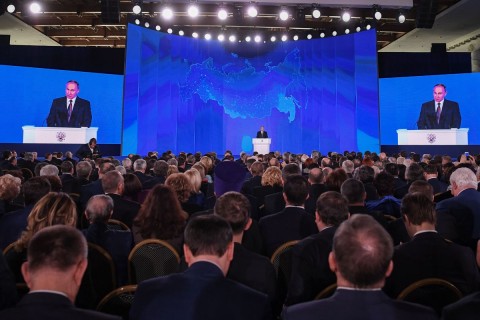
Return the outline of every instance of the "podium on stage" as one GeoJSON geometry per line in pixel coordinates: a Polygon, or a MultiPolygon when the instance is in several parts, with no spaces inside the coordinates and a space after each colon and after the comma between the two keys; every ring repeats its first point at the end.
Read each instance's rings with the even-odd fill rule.
{"type": "Polygon", "coordinates": [[[271,138],[253,138],[252,140],[253,148],[254,152],[258,152],[260,154],[268,154],[270,151],[271,138]]]}
{"type": "Polygon", "coordinates": [[[23,126],[23,143],[53,144],[83,144],[88,143],[91,138],[97,138],[98,127],[83,127],[79,128],[61,127],[45,127],[23,126]]]}
{"type": "Polygon", "coordinates": [[[435,129],[415,130],[399,129],[397,130],[398,140],[398,145],[468,145],[468,134],[469,128],[462,128],[458,129],[435,129]]]}

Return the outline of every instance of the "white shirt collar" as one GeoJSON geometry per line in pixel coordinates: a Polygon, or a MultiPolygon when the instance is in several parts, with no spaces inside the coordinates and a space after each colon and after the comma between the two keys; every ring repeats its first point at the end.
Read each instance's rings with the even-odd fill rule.
{"type": "Polygon", "coordinates": [[[72,107],[74,107],[77,97],[76,97],[72,99],[69,99],[67,97],[67,103],[66,101],[67,108],[68,108],[70,101],[71,100],[72,100],[72,107]]]}

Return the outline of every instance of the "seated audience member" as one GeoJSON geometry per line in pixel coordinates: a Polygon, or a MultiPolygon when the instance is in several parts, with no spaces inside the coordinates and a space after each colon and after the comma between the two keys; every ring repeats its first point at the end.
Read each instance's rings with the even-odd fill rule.
{"type": "Polygon", "coordinates": [[[122,196],[124,199],[140,203],[142,203],[141,195],[142,193],[142,186],[140,181],[137,176],[131,173],[127,173],[124,177],[124,191],[122,196]]]}
{"type": "Polygon", "coordinates": [[[33,207],[40,199],[51,191],[50,182],[44,177],[33,177],[24,183],[22,187],[22,191],[25,204],[25,207],[11,212],[5,213],[0,219],[0,249],[2,250],[19,238],[22,232],[26,228],[28,217],[33,207]]]}
{"type": "Polygon", "coordinates": [[[87,244],[81,233],[72,227],[58,225],[45,228],[34,235],[29,243],[27,260],[22,266],[22,272],[30,292],[23,297],[16,307],[0,312],[1,320],[44,319],[60,320],[67,319],[121,319],[117,317],[93,311],[76,308],[73,304],[79,289],[83,275],[87,267],[87,244]]]}
{"type": "Polygon", "coordinates": [[[170,243],[177,251],[181,256],[183,241],[183,233],[188,215],[182,208],[175,192],[171,187],[164,185],[156,185],[150,192],[142,205],[138,214],[134,220],[132,229],[134,240],[136,244],[146,239],[157,239],[164,240],[170,243]]]}
{"type": "Polygon", "coordinates": [[[257,201],[257,207],[260,208],[263,204],[264,206],[265,196],[279,192],[282,192],[283,188],[282,175],[282,171],[277,167],[268,167],[263,174],[261,180],[261,187],[253,187],[253,195],[257,201]]]}
{"type": "Polygon", "coordinates": [[[122,176],[125,176],[127,173],[126,169],[123,166],[119,165],[117,166],[115,166],[115,170],[119,172],[122,176]]]}
{"type": "Polygon", "coordinates": [[[436,214],[437,222],[436,229],[439,233],[444,238],[463,245],[475,248],[476,244],[476,240],[480,239],[480,194],[477,190],[477,182],[475,174],[470,168],[458,168],[450,175],[451,192],[454,197],[439,202],[436,206],[436,214]]]}
{"type": "Polygon", "coordinates": [[[320,195],[327,191],[327,187],[323,183],[323,174],[321,168],[311,168],[308,175],[309,189],[309,193],[308,197],[305,202],[305,210],[314,217],[316,210],[316,203],[320,195]]]}
{"type": "Polygon", "coordinates": [[[8,266],[2,253],[0,251],[0,284],[1,282],[0,289],[0,310],[10,307],[14,306],[17,301],[17,291],[13,276],[8,266]]]}
{"type": "Polygon", "coordinates": [[[73,176],[74,174],[74,167],[72,163],[68,161],[65,161],[60,164],[61,174],[60,178],[62,185],[62,191],[66,193],[71,193],[80,194],[81,186],[78,179],[77,179],[73,176]]]}
{"type": "Polygon", "coordinates": [[[77,164],[77,161],[73,159],[73,153],[71,151],[67,151],[65,154],[65,160],[64,158],[63,162],[67,161],[71,162],[74,167],[75,168],[77,164]]]}
{"type": "Polygon", "coordinates": [[[5,256],[8,264],[14,275],[17,282],[24,282],[22,275],[20,271],[22,263],[26,260],[26,250],[32,237],[39,231],[49,226],[60,224],[75,227],[77,219],[77,209],[75,203],[67,194],[63,193],[50,192],[38,201],[33,208],[28,217],[26,230],[22,232],[20,237],[15,243],[14,250],[10,250],[5,256]]]}
{"type": "Polygon", "coordinates": [[[417,163],[414,162],[409,165],[406,170],[405,175],[407,181],[406,185],[394,190],[394,196],[399,199],[402,199],[408,192],[408,190],[410,186],[414,181],[421,180],[425,180],[424,175],[424,171],[421,165],[417,163]]]}
{"type": "Polygon", "coordinates": [[[10,174],[6,174],[0,177],[0,218],[4,214],[8,212],[14,211],[22,208],[23,207],[13,202],[20,195],[21,187],[21,178],[15,177],[10,174]]]}
{"type": "Polygon", "coordinates": [[[182,209],[190,215],[196,212],[202,211],[203,207],[192,202],[188,202],[193,191],[193,186],[190,181],[184,173],[174,173],[167,177],[164,185],[170,186],[174,190],[181,205],[182,209]]]}
{"type": "Polygon", "coordinates": [[[189,199],[188,202],[193,203],[203,208],[204,208],[205,202],[205,195],[200,191],[202,181],[200,173],[195,169],[189,169],[184,172],[185,175],[189,180],[192,185],[193,189],[189,199]]]}
{"type": "Polygon", "coordinates": [[[22,162],[19,158],[18,165],[19,167],[29,169],[33,174],[35,171],[35,167],[36,163],[34,161],[34,157],[32,152],[25,152],[22,162]]]}
{"type": "Polygon", "coordinates": [[[477,320],[480,313],[480,292],[477,292],[467,296],[456,302],[445,307],[442,312],[442,320],[455,320],[459,319],[466,320],[477,320]]]}
{"type": "Polygon", "coordinates": [[[332,249],[333,236],[339,225],[348,218],[349,214],[348,207],[348,201],[340,193],[333,191],[329,191],[320,195],[317,201],[317,207],[315,220],[319,233],[306,238],[297,244],[292,251],[292,271],[285,305],[291,305],[307,301],[313,300],[317,294],[330,285],[336,282],[335,274],[330,269],[328,263],[328,257],[332,249]]]}
{"type": "Polygon", "coordinates": [[[331,270],[335,272],[337,279],[337,289],[333,296],[328,298],[299,304],[284,309],[283,316],[284,320],[293,319],[297,320],[326,319],[352,320],[361,319],[383,319],[387,320],[402,319],[418,320],[437,319],[435,312],[431,309],[418,305],[391,299],[381,291],[385,281],[394,267],[392,262],[393,246],[389,235],[373,218],[367,215],[354,215],[339,226],[333,240],[333,247],[329,257],[329,263],[331,270]]]}
{"type": "Polygon", "coordinates": [[[147,162],[143,159],[138,159],[134,162],[133,167],[134,171],[133,174],[137,176],[142,184],[142,188],[145,189],[151,189],[155,183],[155,181],[153,181],[152,177],[146,174],[147,164],[147,162]]]}
{"type": "Polygon", "coordinates": [[[278,213],[264,217],[259,222],[260,229],[265,249],[266,256],[271,256],[278,247],[289,241],[296,240],[300,240],[308,236],[318,232],[314,217],[308,214],[304,209],[304,203],[308,195],[308,184],[306,179],[302,175],[290,176],[285,183],[283,194],[286,205],[285,209],[278,213]]]}
{"type": "Polygon", "coordinates": [[[117,282],[119,286],[127,283],[128,273],[128,267],[127,263],[129,254],[133,246],[132,233],[128,231],[109,228],[108,221],[112,215],[114,208],[114,201],[107,195],[95,195],[89,199],[85,212],[85,215],[90,224],[83,232],[88,242],[96,244],[102,247],[110,253],[115,265],[117,273],[117,282]]]}
{"type": "Polygon", "coordinates": [[[413,193],[417,192],[421,193],[425,195],[426,195],[432,202],[434,198],[434,194],[432,185],[426,181],[422,180],[418,180],[411,183],[408,193],[413,193]]]}
{"type": "Polygon", "coordinates": [[[132,161],[131,159],[127,157],[122,160],[122,164],[125,168],[127,171],[127,173],[131,173],[133,172],[132,165],[132,161]]]}
{"type": "Polygon", "coordinates": [[[105,193],[102,186],[102,181],[103,177],[107,172],[111,171],[115,171],[115,166],[110,162],[104,162],[99,165],[98,175],[98,179],[88,184],[82,186],[80,196],[79,203],[80,201],[81,208],[85,208],[88,201],[93,195],[101,194],[105,193]]]}
{"type": "Polygon", "coordinates": [[[130,313],[130,319],[134,320],[149,319],[176,319],[191,320],[196,319],[223,320],[250,319],[270,319],[270,307],[266,295],[226,278],[230,263],[233,257],[234,251],[233,236],[231,228],[225,220],[215,215],[207,215],[194,218],[189,222],[185,230],[185,240],[184,249],[186,261],[189,267],[185,272],[143,281],[138,286],[130,313]]]}
{"type": "Polygon", "coordinates": [[[230,225],[233,231],[234,249],[233,259],[227,274],[227,278],[234,280],[267,295],[273,307],[276,299],[276,277],[275,270],[269,259],[263,256],[250,251],[242,245],[244,231],[249,229],[253,220],[249,217],[250,205],[249,200],[243,195],[237,192],[231,191],[224,194],[217,199],[214,210],[214,214],[224,218],[230,225]]]}
{"type": "Polygon", "coordinates": [[[365,191],[366,191],[366,201],[375,200],[379,199],[375,186],[373,184],[375,173],[374,169],[372,167],[365,165],[363,165],[355,169],[353,177],[363,183],[365,191]]]}
{"type": "Polygon", "coordinates": [[[433,164],[430,164],[425,167],[424,175],[425,179],[428,183],[432,185],[434,192],[434,194],[442,193],[446,191],[447,191],[448,185],[448,184],[438,179],[438,169],[437,165],[433,164]]]}
{"type": "Polygon", "coordinates": [[[107,195],[112,198],[114,204],[112,218],[124,222],[130,229],[132,226],[132,222],[138,213],[140,206],[137,202],[130,201],[122,198],[124,187],[124,178],[118,171],[114,170],[105,173],[101,180],[102,188],[107,195]]]}
{"type": "Polygon", "coordinates": [[[373,183],[377,191],[379,199],[375,200],[371,200],[366,202],[366,206],[368,211],[379,211],[386,215],[390,215],[397,218],[401,218],[400,211],[400,200],[393,196],[394,188],[394,177],[386,172],[379,172],[375,177],[373,183]]]}
{"type": "Polygon", "coordinates": [[[343,170],[347,173],[348,178],[353,178],[354,165],[353,161],[349,160],[344,160],[346,161],[343,161],[341,166],[343,170]]]}
{"type": "Polygon", "coordinates": [[[89,183],[90,183],[90,176],[92,172],[92,168],[91,164],[87,161],[79,161],[76,165],[76,177],[80,185],[83,186],[89,183]]]}
{"type": "Polygon", "coordinates": [[[59,174],[59,170],[57,166],[52,164],[48,164],[40,169],[40,176],[58,176],[59,174]]]}
{"type": "Polygon", "coordinates": [[[327,190],[332,191],[340,192],[340,188],[344,181],[345,181],[349,178],[348,177],[346,173],[343,169],[339,168],[337,168],[332,172],[327,175],[325,179],[325,185],[327,189],[327,190]]]}
{"type": "Polygon", "coordinates": [[[167,176],[168,166],[167,162],[163,160],[156,160],[153,167],[152,187],[156,185],[157,184],[164,184],[167,176]]]}
{"type": "Polygon", "coordinates": [[[409,285],[416,281],[428,278],[440,278],[452,282],[464,295],[476,291],[480,283],[480,277],[473,252],[468,248],[446,241],[435,230],[435,211],[433,202],[426,195],[419,193],[412,193],[405,196],[402,201],[401,209],[407,230],[413,240],[396,247],[393,258],[394,269],[387,281],[384,290],[393,298],[397,297],[399,293],[409,285]]]}
{"type": "Polygon", "coordinates": [[[255,187],[259,187],[261,186],[262,176],[264,172],[264,168],[262,163],[258,161],[254,161],[256,162],[252,163],[249,170],[252,176],[252,177],[244,182],[242,186],[241,191],[244,195],[245,194],[253,195],[253,190],[255,187]]]}
{"type": "Polygon", "coordinates": [[[406,182],[400,178],[399,177],[400,173],[398,165],[395,163],[387,163],[385,166],[385,167],[384,171],[390,174],[394,177],[394,189],[397,189],[406,185],[406,182]]]}

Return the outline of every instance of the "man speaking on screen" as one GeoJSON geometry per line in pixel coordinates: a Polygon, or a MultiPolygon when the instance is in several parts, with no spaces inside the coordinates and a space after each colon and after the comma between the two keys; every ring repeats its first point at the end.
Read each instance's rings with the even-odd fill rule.
{"type": "Polygon", "coordinates": [[[78,81],[71,80],[66,83],[66,96],[59,98],[53,100],[47,120],[47,126],[52,127],[90,127],[92,119],[90,104],[90,102],[77,96],[80,90],[78,81]]]}
{"type": "Polygon", "coordinates": [[[436,84],[433,88],[433,101],[429,101],[422,104],[422,106],[419,118],[417,122],[418,129],[443,129],[460,128],[461,122],[461,117],[458,103],[453,101],[444,99],[447,94],[446,86],[442,84],[436,84]]]}

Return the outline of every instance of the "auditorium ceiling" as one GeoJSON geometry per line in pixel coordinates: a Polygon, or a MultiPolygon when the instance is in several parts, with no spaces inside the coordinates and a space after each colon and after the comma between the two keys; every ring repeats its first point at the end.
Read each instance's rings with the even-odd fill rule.
{"type": "MultiPolygon", "coordinates": [[[[375,1],[361,0],[328,1],[324,0],[312,1],[320,9],[321,15],[318,19],[312,16],[313,3],[305,1],[295,2],[291,0],[272,1],[268,0],[255,2],[258,10],[258,16],[254,18],[247,16],[246,10],[251,1],[197,1],[200,11],[199,16],[195,18],[188,17],[186,5],[190,2],[145,0],[142,4],[142,13],[138,16],[143,24],[148,21],[153,30],[157,24],[164,30],[171,28],[174,33],[183,30],[187,36],[194,31],[200,34],[221,32],[237,32],[239,37],[253,31],[266,34],[287,32],[290,36],[297,34],[304,38],[311,34],[317,38],[323,33],[329,37],[335,30],[339,35],[344,34],[346,29],[353,33],[359,27],[365,29],[369,25],[377,28],[377,46],[379,51],[429,51],[431,43],[443,42],[447,44],[448,50],[467,51],[469,47],[480,39],[478,12],[480,13],[479,0],[379,0],[375,1]],[[437,18],[432,28],[417,28],[420,15],[424,21],[430,9],[437,18]],[[174,15],[172,19],[167,21],[162,17],[162,9],[167,5],[173,9],[174,15]],[[218,7],[227,8],[228,16],[226,20],[220,21],[217,16],[218,7]],[[289,18],[285,21],[279,21],[278,12],[283,7],[289,11],[289,18]],[[382,14],[380,21],[374,18],[374,6],[375,2],[382,14]],[[349,10],[351,17],[349,22],[342,21],[343,10],[349,10]],[[470,19],[460,16],[459,10],[475,17],[470,19]],[[405,14],[405,22],[399,23],[397,19],[400,13],[405,14]],[[460,24],[458,28],[451,27],[452,23],[460,24]],[[434,31],[440,26],[440,31],[434,31]],[[479,10],[472,10],[472,6],[479,10]]],[[[41,36],[44,45],[76,46],[125,47],[127,15],[132,14],[133,0],[120,0],[119,17],[110,11],[105,15],[105,6],[102,14],[102,2],[110,2],[105,0],[38,0],[42,7],[41,12],[36,14],[30,13],[25,6],[30,0],[17,1],[16,11],[12,14],[5,12],[0,18],[0,34],[11,34],[10,44],[40,44],[28,42],[28,37],[41,36]]]]}

